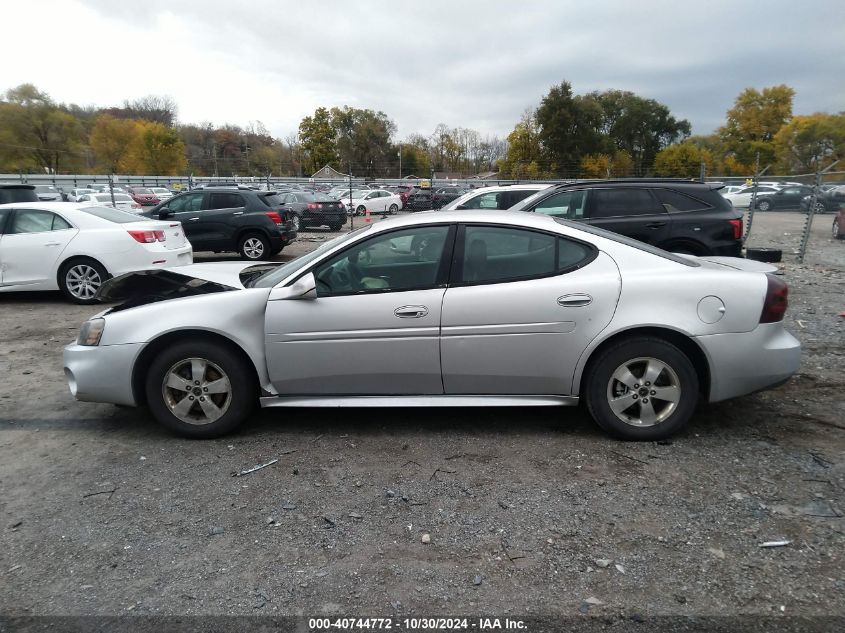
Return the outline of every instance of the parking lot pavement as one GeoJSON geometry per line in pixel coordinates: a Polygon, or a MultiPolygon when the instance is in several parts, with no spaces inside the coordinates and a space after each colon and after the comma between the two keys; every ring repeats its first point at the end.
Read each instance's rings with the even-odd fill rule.
{"type": "MultiPolygon", "coordinates": [[[[792,294],[786,325],[803,341],[805,353],[800,373],[780,389],[701,408],[686,431],[667,443],[614,442],[594,427],[584,411],[567,409],[307,410],[259,413],[241,434],[213,441],[177,440],[155,425],[147,412],[73,401],[61,372],[61,348],[95,309],[68,305],[54,293],[0,295],[0,530],[0,612],[7,614],[381,614],[588,614],[791,615],[845,613],[845,437],[843,299],[845,243],[830,239],[826,222],[817,222],[806,264],[782,266],[792,294]],[[276,459],[276,463],[240,477],[233,474],[276,459]],[[769,541],[788,541],[780,547],[760,547],[769,541]]],[[[781,213],[755,223],[757,245],[780,244],[798,220],[781,213]]]]}

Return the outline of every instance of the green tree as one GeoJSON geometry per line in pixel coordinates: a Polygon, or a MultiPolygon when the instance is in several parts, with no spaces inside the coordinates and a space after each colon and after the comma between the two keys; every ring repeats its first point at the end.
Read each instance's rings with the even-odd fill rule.
{"type": "Polygon", "coordinates": [[[609,90],[604,92],[595,92],[586,96],[597,104],[601,122],[598,129],[605,141],[615,149],[627,152],[633,161],[636,173],[643,174],[649,171],[658,152],[669,145],[689,136],[691,129],[690,123],[685,120],[679,120],[672,116],[668,107],[652,99],[646,99],[628,91],[609,90]]]}
{"type": "Polygon", "coordinates": [[[335,143],[342,167],[351,166],[353,173],[373,177],[380,175],[389,175],[398,169],[398,158],[391,140],[397,126],[383,112],[345,106],[332,108],[330,112],[330,124],[334,133],[335,143]]]}
{"type": "Polygon", "coordinates": [[[540,173],[539,161],[541,156],[540,131],[535,111],[527,110],[507,138],[508,147],[505,157],[499,164],[499,169],[503,176],[513,178],[531,178],[531,174],[540,173]]]}
{"type": "Polygon", "coordinates": [[[313,116],[305,116],[299,124],[299,137],[304,157],[304,168],[308,176],[324,166],[328,165],[336,168],[340,168],[336,144],[335,131],[333,127],[329,110],[323,107],[316,109],[313,116]]]}
{"type": "Polygon", "coordinates": [[[3,131],[3,141],[15,156],[6,158],[5,162],[16,157],[23,162],[24,166],[55,173],[65,169],[78,169],[84,165],[82,158],[85,146],[85,130],[79,119],[55,104],[49,96],[31,84],[23,84],[6,92],[4,101],[0,102],[0,127],[3,131]]]}

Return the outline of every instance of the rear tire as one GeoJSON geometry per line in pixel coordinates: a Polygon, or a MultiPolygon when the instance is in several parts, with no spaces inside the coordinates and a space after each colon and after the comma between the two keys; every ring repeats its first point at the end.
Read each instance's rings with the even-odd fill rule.
{"type": "Polygon", "coordinates": [[[270,254],[270,248],[268,240],[264,236],[254,233],[243,236],[240,241],[238,249],[242,259],[253,261],[257,261],[270,254]]]}
{"type": "Polygon", "coordinates": [[[833,220],[832,231],[832,235],[834,239],[838,239],[840,240],[845,239],[845,234],[842,233],[839,224],[838,218],[833,220]]]}
{"type": "Polygon", "coordinates": [[[589,377],[585,388],[588,410],[598,425],[615,438],[639,441],[652,441],[666,438],[676,433],[686,425],[694,412],[699,396],[699,383],[697,374],[689,358],[678,348],[662,339],[650,337],[638,337],[622,341],[604,350],[590,363],[585,371],[589,377]]]}
{"type": "Polygon", "coordinates": [[[772,202],[768,200],[763,200],[758,203],[757,208],[761,211],[770,211],[774,206],[772,202]]]}
{"type": "Polygon", "coordinates": [[[366,207],[362,205],[357,207],[355,211],[355,215],[364,215],[366,212],[366,207]]]}
{"type": "Polygon", "coordinates": [[[257,402],[258,392],[254,369],[241,355],[221,345],[206,341],[190,339],[164,349],[150,365],[145,381],[146,401],[156,420],[171,431],[184,437],[201,439],[218,437],[231,432],[240,426],[253,411],[257,402]]]}
{"type": "Polygon", "coordinates": [[[57,277],[59,288],[67,299],[74,303],[82,305],[89,305],[96,302],[95,296],[101,285],[111,277],[105,268],[98,262],[90,258],[81,257],[70,260],[61,266],[57,277]]]}
{"type": "Polygon", "coordinates": [[[292,226],[294,231],[299,231],[301,227],[301,221],[299,215],[294,213],[292,216],[291,220],[292,226]]]}
{"type": "Polygon", "coordinates": [[[391,204],[388,211],[391,214],[396,214],[398,211],[399,210],[398,205],[394,204],[391,204]]]}

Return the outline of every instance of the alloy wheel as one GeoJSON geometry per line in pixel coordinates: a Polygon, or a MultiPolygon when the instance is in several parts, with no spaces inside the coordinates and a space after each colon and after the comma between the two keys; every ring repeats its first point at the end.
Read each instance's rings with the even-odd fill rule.
{"type": "Polygon", "coordinates": [[[650,427],[665,421],[676,409],[681,399],[682,393],[677,373],[666,362],[650,357],[638,357],[620,364],[610,378],[607,388],[607,398],[611,411],[624,423],[637,427],[650,427]]]}
{"type": "Polygon", "coordinates": [[[210,424],[224,415],[230,406],[232,399],[232,388],[229,378],[218,365],[202,358],[188,358],[175,363],[165,374],[161,389],[164,402],[174,416],[183,422],[194,425],[210,424]]]}
{"type": "Polygon", "coordinates": [[[252,237],[247,239],[244,241],[243,248],[244,254],[250,259],[258,259],[262,257],[264,253],[264,246],[260,238],[252,237]]]}
{"type": "Polygon", "coordinates": [[[102,284],[102,278],[95,268],[87,264],[77,264],[68,269],[65,279],[67,289],[73,297],[82,300],[89,300],[93,298],[102,284]]]}

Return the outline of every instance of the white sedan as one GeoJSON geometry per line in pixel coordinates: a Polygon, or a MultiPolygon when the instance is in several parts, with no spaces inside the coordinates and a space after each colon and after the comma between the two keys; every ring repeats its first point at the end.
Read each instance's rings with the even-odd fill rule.
{"type": "MultiPolygon", "coordinates": [[[[746,187],[734,193],[724,194],[723,197],[731,202],[734,208],[749,208],[755,187],[751,187],[746,187]]],[[[769,185],[757,185],[756,190],[757,196],[769,195],[777,192],[780,188],[769,185]]]]}
{"type": "Polygon", "coordinates": [[[70,301],[82,304],[93,303],[98,289],[108,278],[133,271],[152,270],[193,263],[192,249],[179,222],[155,221],[109,207],[62,203],[13,203],[0,206],[0,292],[31,290],[61,290],[70,301]]]}
{"type": "Polygon", "coordinates": [[[80,197],[87,194],[97,193],[97,191],[93,189],[87,188],[74,188],[67,195],[67,202],[78,202],[80,197]]]}
{"type": "Polygon", "coordinates": [[[355,215],[362,215],[368,211],[371,213],[396,213],[404,206],[400,196],[385,190],[358,190],[353,192],[351,197],[345,196],[343,201],[349,212],[355,215]]]}
{"type": "Polygon", "coordinates": [[[160,201],[163,201],[173,197],[173,193],[168,189],[161,187],[152,187],[151,189],[154,194],[158,197],[160,201]]]}
{"type": "Polygon", "coordinates": [[[108,193],[92,193],[80,196],[78,202],[92,203],[96,205],[103,205],[112,207],[132,213],[139,213],[144,208],[127,194],[123,193],[114,193],[114,204],[112,204],[112,195],[108,193]]]}

